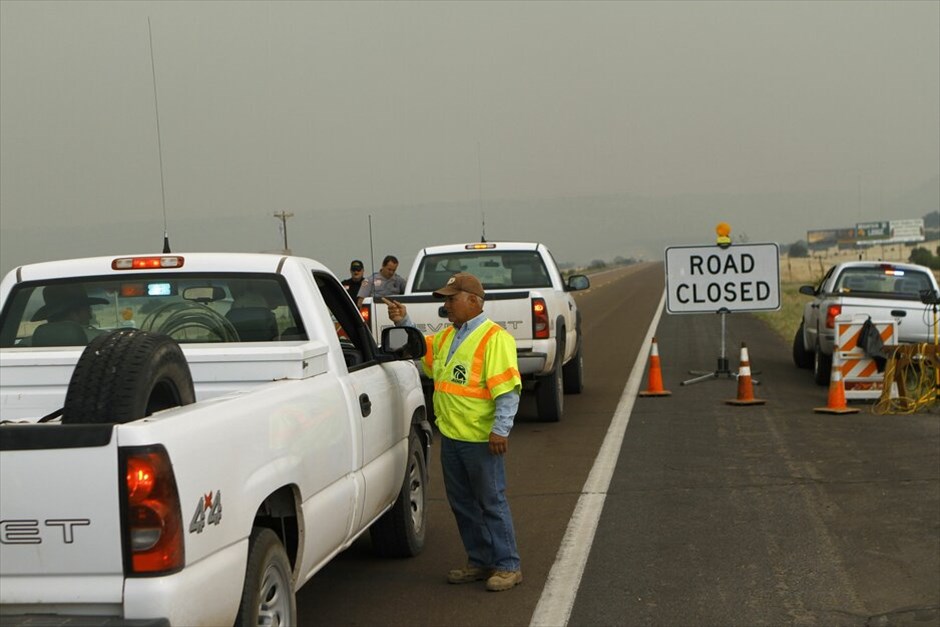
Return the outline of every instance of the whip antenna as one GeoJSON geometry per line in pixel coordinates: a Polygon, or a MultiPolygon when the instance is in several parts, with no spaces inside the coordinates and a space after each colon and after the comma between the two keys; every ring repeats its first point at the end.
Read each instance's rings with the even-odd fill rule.
{"type": "MultiPolygon", "coordinates": [[[[374,256],[373,234],[372,227],[372,217],[370,213],[368,216],[369,229],[370,251],[370,256],[371,274],[369,280],[372,281],[375,273],[374,256]]],[[[373,291],[373,298],[374,296],[374,284],[370,287],[373,291]]]]}
{"type": "Polygon", "coordinates": [[[480,143],[477,142],[478,172],[478,186],[479,202],[481,214],[481,243],[486,243],[485,234],[485,212],[483,206],[483,194],[482,177],[480,151],[480,143]]]}
{"type": "Polygon", "coordinates": [[[148,15],[148,30],[150,49],[153,89],[155,109],[157,141],[158,147],[163,217],[164,234],[163,253],[171,253],[168,236],[167,218],[165,196],[164,170],[163,165],[162,150],[157,93],[157,88],[155,74],[155,67],[153,50],[151,22],[148,15]]]}

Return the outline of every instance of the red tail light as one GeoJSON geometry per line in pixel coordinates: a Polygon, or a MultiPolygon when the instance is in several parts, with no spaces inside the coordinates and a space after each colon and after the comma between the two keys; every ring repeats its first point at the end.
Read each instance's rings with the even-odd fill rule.
{"type": "Polygon", "coordinates": [[[533,335],[535,339],[548,339],[550,336],[550,324],[545,300],[541,298],[532,298],[532,319],[533,335]]]}
{"type": "Polygon", "coordinates": [[[182,569],[185,563],[184,541],[181,512],[177,488],[168,454],[161,445],[145,447],[131,447],[122,450],[124,476],[123,493],[124,507],[123,511],[125,570],[128,575],[165,575],[182,569]]]}
{"type": "Polygon", "coordinates": [[[362,318],[364,322],[368,325],[370,321],[371,313],[371,305],[366,304],[359,306],[359,311],[362,318]]]}
{"type": "Polygon", "coordinates": [[[831,305],[827,307],[826,318],[826,328],[835,328],[835,318],[841,314],[842,305],[831,305]]]}

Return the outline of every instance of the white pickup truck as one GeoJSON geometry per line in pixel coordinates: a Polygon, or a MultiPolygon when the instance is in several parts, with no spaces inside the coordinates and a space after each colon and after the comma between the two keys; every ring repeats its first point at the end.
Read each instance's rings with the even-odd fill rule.
{"type": "Polygon", "coordinates": [[[835,340],[835,321],[837,316],[860,314],[870,316],[873,321],[896,320],[899,342],[907,343],[933,342],[932,314],[921,298],[936,298],[938,291],[937,281],[929,268],[909,263],[868,261],[853,261],[832,266],[817,285],[804,285],[799,288],[800,293],[814,298],[804,306],[802,320],[793,340],[793,361],[799,368],[813,368],[815,382],[823,386],[829,383],[835,340]]]}
{"type": "Polygon", "coordinates": [[[0,282],[0,621],[4,625],[296,625],[295,590],[368,528],[378,554],[404,557],[420,553],[425,540],[427,466],[431,436],[419,376],[412,360],[424,353],[424,337],[415,329],[388,329],[378,347],[338,279],[324,266],[310,259],[273,255],[195,253],[93,258],[20,266],[0,282]]]}
{"type": "MultiPolygon", "coordinates": [[[[441,300],[431,293],[444,286],[451,275],[462,271],[474,274],[481,282],[486,292],[484,310],[488,318],[498,323],[514,337],[517,345],[519,369],[526,387],[535,389],[539,420],[549,422],[559,421],[563,413],[563,394],[579,394],[582,389],[582,348],[581,315],[570,292],[586,289],[590,286],[589,278],[579,274],[563,278],[551,254],[545,245],[538,243],[503,242],[482,242],[428,247],[419,251],[411,268],[404,294],[395,298],[406,305],[409,317],[426,334],[436,333],[450,324],[441,300]]],[[[376,336],[392,325],[385,305],[366,299],[360,309],[376,336]]]]}

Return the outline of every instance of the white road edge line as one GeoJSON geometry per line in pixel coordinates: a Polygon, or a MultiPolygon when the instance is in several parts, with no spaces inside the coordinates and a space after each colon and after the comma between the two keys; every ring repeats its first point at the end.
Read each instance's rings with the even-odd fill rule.
{"type": "Polygon", "coordinates": [[[530,627],[557,627],[567,625],[580,584],[613,473],[616,466],[625,432],[640,385],[651,343],[663,311],[666,296],[664,292],[622,394],[604,440],[580,495],[530,623],[530,627]]]}

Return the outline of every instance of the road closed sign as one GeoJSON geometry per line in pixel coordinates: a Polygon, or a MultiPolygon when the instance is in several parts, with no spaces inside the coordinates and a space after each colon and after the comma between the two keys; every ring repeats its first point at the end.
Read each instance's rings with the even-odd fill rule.
{"type": "Polygon", "coordinates": [[[777,244],[737,244],[726,247],[712,246],[693,247],[689,246],[670,247],[666,248],[665,263],[667,298],[666,306],[669,313],[703,313],[777,310],[780,306],[779,269],[779,250],[777,244]]]}

